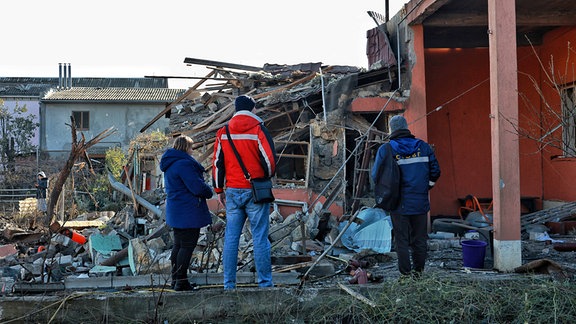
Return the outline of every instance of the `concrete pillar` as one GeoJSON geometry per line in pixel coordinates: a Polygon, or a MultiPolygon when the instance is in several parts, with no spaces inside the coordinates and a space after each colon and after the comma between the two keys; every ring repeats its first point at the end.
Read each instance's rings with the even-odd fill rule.
{"type": "Polygon", "coordinates": [[[409,128],[415,136],[426,141],[428,140],[427,118],[421,118],[427,115],[426,88],[425,54],[424,45],[424,29],[423,25],[419,24],[411,27],[413,32],[413,40],[414,62],[411,62],[412,66],[410,66],[412,79],[411,83],[409,101],[409,107],[404,114],[409,124],[409,128]]]}
{"type": "Polygon", "coordinates": [[[516,267],[521,265],[520,208],[519,151],[518,135],[511,123],[518,121],[518,96],[516,30],[515,0],[488,0],[490,71],[491,121],[493,206],[494,210],[494,267],[501,271],[511,271],[516,267]]]}

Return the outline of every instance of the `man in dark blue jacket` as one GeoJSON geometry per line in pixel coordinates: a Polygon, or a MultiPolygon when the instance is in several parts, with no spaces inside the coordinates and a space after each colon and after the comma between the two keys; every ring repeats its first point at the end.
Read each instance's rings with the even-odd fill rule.
{"type": "MultiPolygon", "coordinates": [[[[406,119],[400,115],[396,115],[389,120],[390,144],[395,158],[401,170],[400,201],[396,209],[389,211],[392,219],[395,247],[398,258],[398,267],[401,274],[418,276],[424,269],[427,256],[428,220],[427,215],[430,209],[429,195],[428,191],[432,188],[440,176],[440,167],[433,150],[429,144],[422,140],[417,138],[409,131],[406,119]]],[[[378,150],[372,172],[372,176],[375,180],[377,170],[382,162],[385,153],[385,148],[383,144],[378,150]]]]}
{"type": "Polygon", "coordinates": [[[174,242],[171,254],[172,274],[172,287],[177,291],[193,290],[187,278],[187,274],[193,252],[197,244],[201,228],[212,223],[211,215],[206,200],[212,197],[213,193],[212,188],[205,183],[203,175],[205,170],[202,165],[191,156],[193,152],[193,141],[190,137],[182,135],[176,138],[172,148],[168,149],[163,155],[160,162],[160,168],[164,173],[164,181],[166,196],[166,224],[173,228],[174,242]]]}
{"type": "Polygon", "coordinates": [[[39,171],[41,172],[38,172],[37,177],[38,181],[34,184],[37,189],[36,195],[37,201],[37,209],[40,211],[45,213],[47,210],[47,203],[46,203],[48,183],[48,179],[43,171],[39,171]]]}

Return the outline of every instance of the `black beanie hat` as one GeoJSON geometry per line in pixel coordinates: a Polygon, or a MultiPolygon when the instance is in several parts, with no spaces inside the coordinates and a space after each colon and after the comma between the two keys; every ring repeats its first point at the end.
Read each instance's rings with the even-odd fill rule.
{"type": "Polygon", "coordinates": [[[245,95],[240,95],[242,96],[238,96],[235,100],[235,107],[236,111],[238,111],[245,110],[250,111],[255,107],[255,103],[254,99],[250,97],[245,95]]]}

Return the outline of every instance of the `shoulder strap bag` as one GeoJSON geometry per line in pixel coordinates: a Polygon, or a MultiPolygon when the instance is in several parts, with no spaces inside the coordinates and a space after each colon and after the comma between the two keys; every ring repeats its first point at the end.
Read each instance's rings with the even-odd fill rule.
{"type": "Polygon", "coordinates": [[[386,211],[390,211],[394,210],[398,207],[400,200],[400,194],[401,172],[396,160],[392,151],[392,147],[390,143],[386,143],[384,147],[386,149],[386,153],[378,170],[377,177],[374,190],[376,206],[386,211]]]}
{"type": "Polygon", "coordinates": [[[251,177],[242,160],[234,144],[227,125],[225,127],[228,140],[235,155],[242,169],[246,179],[250,181],[253,195],[254,203],[268,203],[273,202],[275,198],[272,191],[272,183],[271,178],[251,178],[251,177]]]}

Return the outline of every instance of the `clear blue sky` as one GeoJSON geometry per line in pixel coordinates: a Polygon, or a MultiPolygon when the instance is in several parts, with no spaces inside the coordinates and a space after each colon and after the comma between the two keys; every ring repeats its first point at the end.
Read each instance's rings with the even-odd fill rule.
{"type": "MultiPolygon", "coordinates": [[[[262,67],[265,63],[290,64],[321,62],[325,64],[367,67],[366,48],[366,31],[377,26],[366,11],[374,11],[385,15],[385,0],[294,0],[290,1],[238,0],[207,1],[175,0],[154,1],[144,0],[103,0],[95,2],[64,0],[39,0],[17,1],[0,1],[3,31],[0,55],[0,77],[58,77],[58,63],[71,63],[72,77],[143,77],[148,75],[165,76],[202,76],[210,72],[204,66],[190,67],[183,63],[185,57],[189,57],[262,67]]],[[[394,16],[408,0],[390,0],[390,17],[394,16]]],[[[177,81],[170,85],[185,88],[192,85],[197,81],[177,81]]]]}

